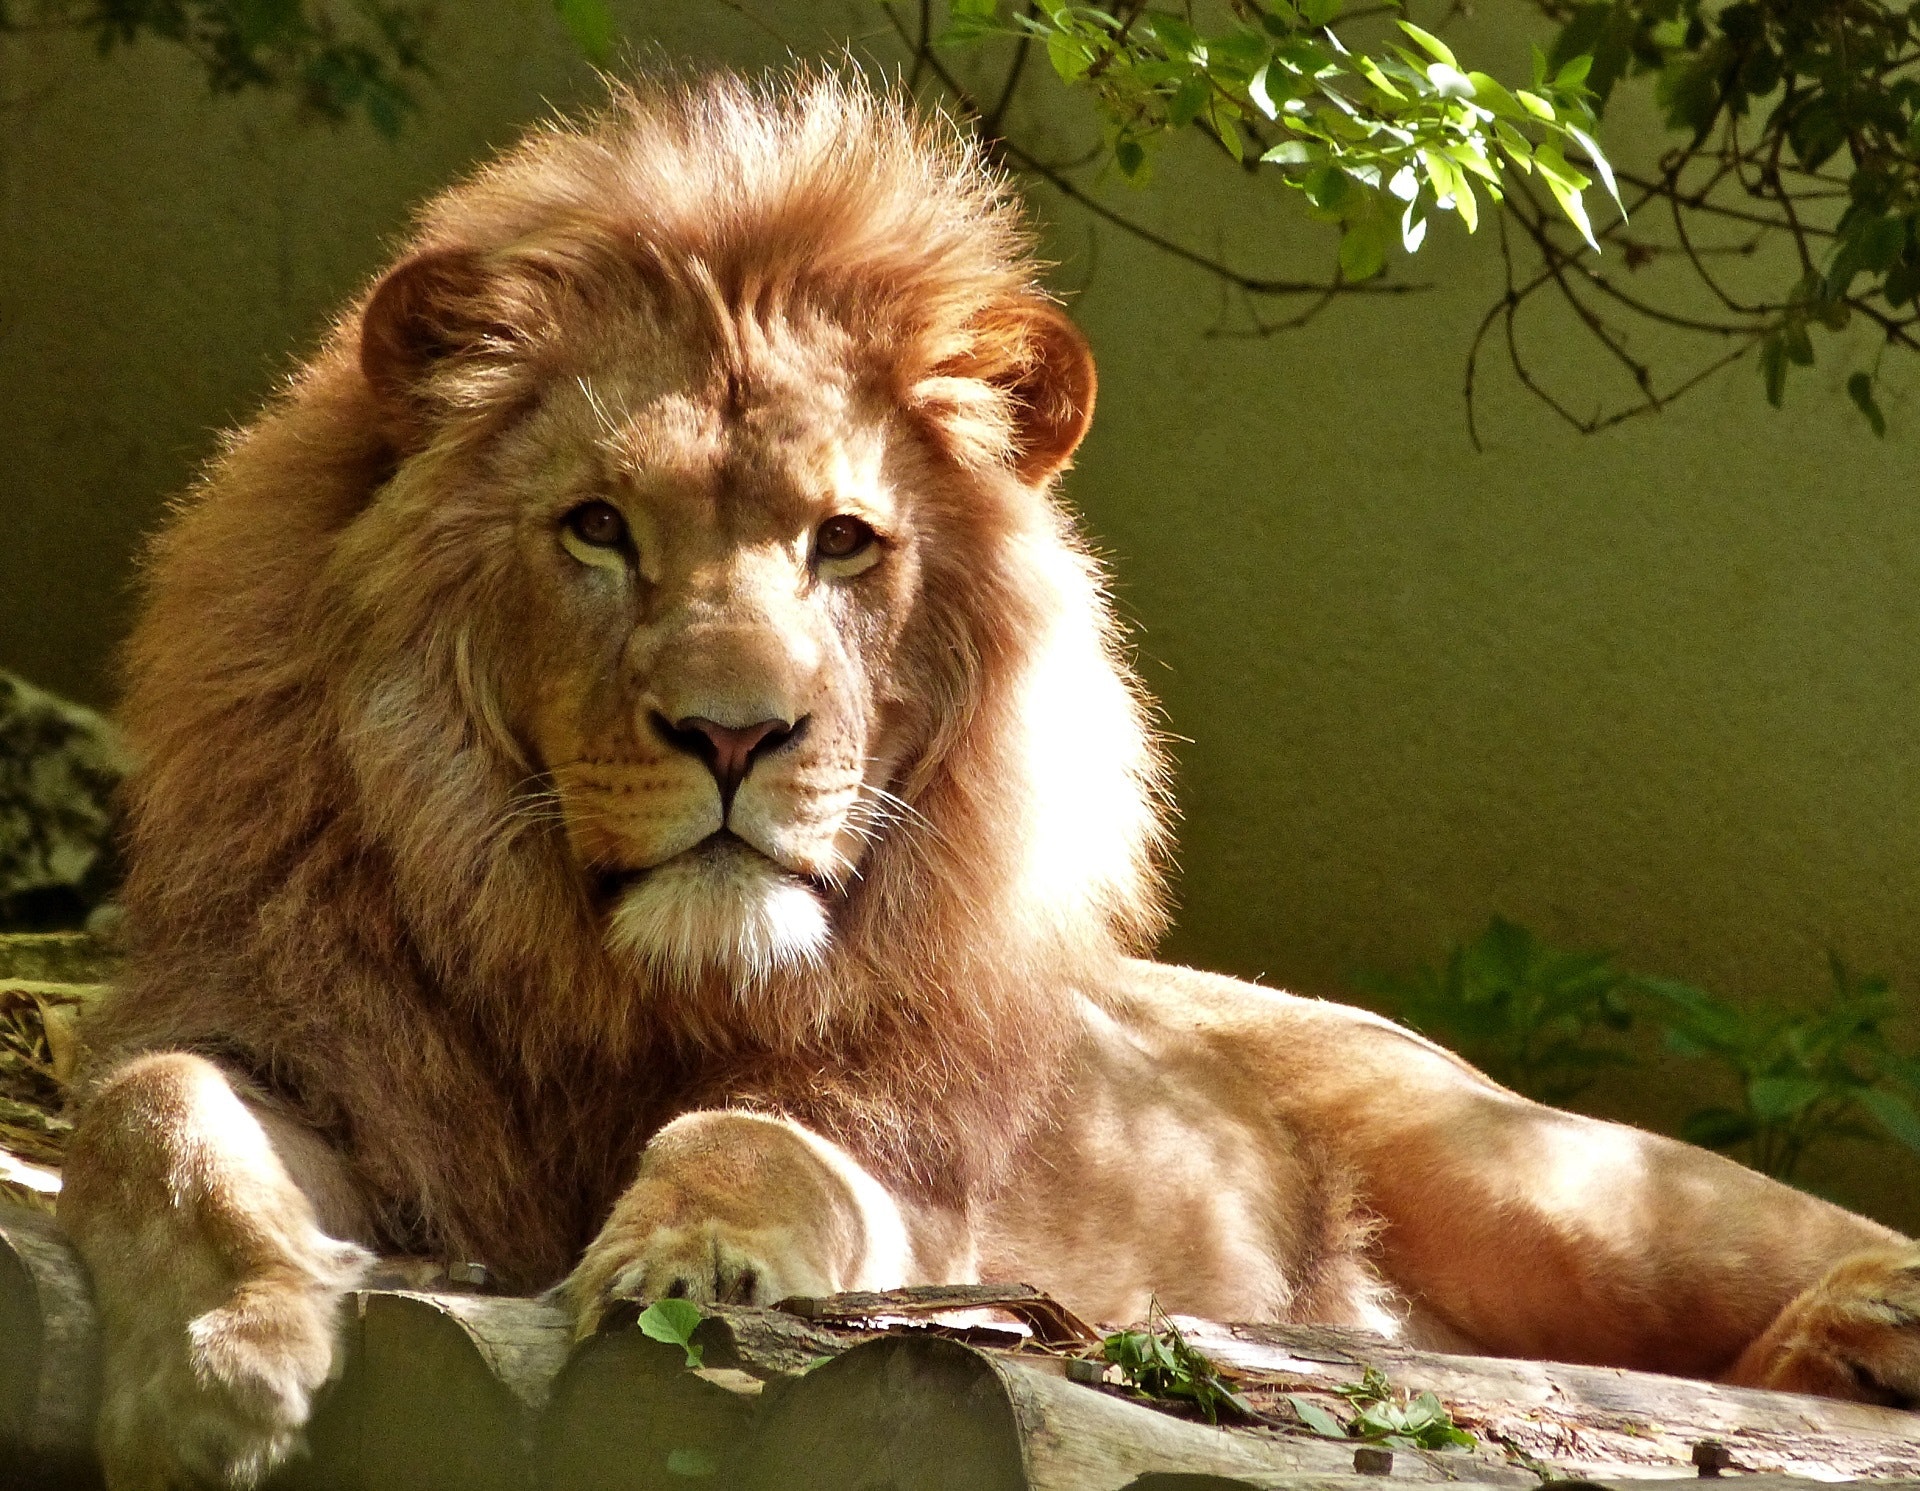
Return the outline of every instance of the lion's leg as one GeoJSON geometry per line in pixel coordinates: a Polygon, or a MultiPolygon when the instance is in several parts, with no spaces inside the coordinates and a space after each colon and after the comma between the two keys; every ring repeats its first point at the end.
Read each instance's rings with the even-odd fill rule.
{"type": "Polygon", "coordinates": [[[1739,1384],[1869,1401],[1905,1408],[1920,1406],[1920,1245],[1909,1244],[1864,1252],[1842,1261],[1812,1287],[1793,1300],[1739,1358],[1726,1380],[1739,1384]]]}
{"type": "Polygon", "coordinates": [[[736,1111],[701,1111],[682,1116],[661,1130],[646,1147],[637,1176],[563,1288],[583,1335],[593,1330],[614,1294],[756,1303],[856,1289],[893,1288],[939,1276],[942,1282],[972,1278],[973,1262],[961,1225],[904,1205],[837,1145],[788,1120],[736,1111]]]}
{"type": "Polygon", "coordinates": [[[197,1056],[175,1053],[138,1057],[114,1073],[88,1103],[72,1142],[59,1213],[92,1272],[105,1335],[103,1399],[98,1438],[108,1484],[115,1490],[201,1484],[250,1486],[294,1451],[316,1390],[335,1366],[338,1307],[371,1258],[361,1247],[323,1232],[321,1223],[357,1231],[353,1187],[319,1142],[285,1120],[249,1107],[217,1067],[197,1056]]]}

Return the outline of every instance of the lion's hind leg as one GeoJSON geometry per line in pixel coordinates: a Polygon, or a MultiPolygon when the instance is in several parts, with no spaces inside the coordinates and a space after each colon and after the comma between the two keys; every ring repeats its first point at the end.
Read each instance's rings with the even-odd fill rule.
{"type": "Polygon", "coordinates": [[[1920,1406],[1920,1245],[1906,1244],[1857,1254],[1844,1260],[1792,1302],[1743,1353],[1727,1379],[1733,1383],[1911,1408],[1920,1406]]]}
{"type": "MultiPolygon", "coordinates": [[[[264,1117],[245,1104],[218,1067],[196,1056],[172,1053],[136,1058],[112,1074],[86,1105],[70,1151],[59,1213],[92,1272],[105,1336],[103,1396],[98,1438],[108,1485],[115,1491],[188,1485],[252,1486],[295,1450],[315,1392],[334,1368],[339,1304],[371,1259],[362,1248],[321,1231],[313,1205],[280,1152],[304,1147],[284,1134],[279,1149],[264,1117]]],[[[320,1147],[309,1143],[300,1168],[311,1169],[320,1147]]]]}

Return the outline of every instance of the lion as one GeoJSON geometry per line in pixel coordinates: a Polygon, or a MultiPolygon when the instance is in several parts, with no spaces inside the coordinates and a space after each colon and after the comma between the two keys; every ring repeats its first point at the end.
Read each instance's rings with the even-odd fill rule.
{"type": "Polygon", "coordinates": [[[379,1253],[481,1261],[507,1290],[555,1289],[587,1334],[616,1296],[745,1301],[932,1282],[1024,1280],[1096,1321],[1138,1320],[1149,1304],[1215,1318],[1359,1325],[1418,1345],[1632,1367],[1904,1404],[1920,1389],[1920,1249],[1887,1229],[1681,1143],[1529,1103],[1420,1037],[1366,1012],[1144,960],[1165,920],[1166,772],[1096,565],[1056,493],[1096,402],[1089,345],[1045,291],[1019,203],[964,130],[847,76],[642,80],[584,122],[551,124],[429,205],[400,255],[253,425],[232,438],[153,544],[123,712],[141,763],[128,793],[130,972],[102,1017],[59,1212],[95,1278],[106,1346],[99,1447],[111,1486],[250,1485],[296,1450],[315,1394],[336,1367],[342,1301],[379,1253]]]}

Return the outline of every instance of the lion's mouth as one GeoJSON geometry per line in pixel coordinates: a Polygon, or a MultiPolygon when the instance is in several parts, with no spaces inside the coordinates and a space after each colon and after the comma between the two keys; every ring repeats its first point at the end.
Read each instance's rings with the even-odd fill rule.
{"type": "Polygon", "coordinates": [[[592,874],[593,897],[603,910],[616,906],[628,893],[666,865],[689,862],[721,863],[731,860],[770,865],[777,871],[804,886],[823,900],[833,900],[834,888],[822,875],[777,861],[728,829],[722,828],[690,848],[657,865],[641,867],[602,867],[592,874]]]}

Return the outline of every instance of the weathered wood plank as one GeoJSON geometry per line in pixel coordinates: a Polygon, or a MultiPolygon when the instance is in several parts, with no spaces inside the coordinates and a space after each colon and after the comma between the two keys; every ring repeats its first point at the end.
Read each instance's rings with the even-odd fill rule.
{"type": "Polygon", "coordinates": [[[1182,1320],[1181,1325],[1198,1349],[1249,1374],[1252,1398],[1357,1382],[1368,1365],[1380,1369],[1399,1389],[1434,1392],[1465,1428],[1569,1475],[1590,1477],[1621,1473],[1691,1475],[1693,1445],[1709,1438],[1727,1445],[1733,1470],[1824,1479],[1920,1477],[1920,1415],[1878,1406],[1732,1387],[1621,1369],[1416,1351],[1363,1332],[1301,1326],[1216,1324],[1182,1320]]]}
{"type": "MultiPolygon", "coordinates": [[[[886,1485],[936,1491],[1114,1491],[1147,1471],[1310,1473],[1352,1477],[1352,1446],[1260,1431],[1229,1431],[1170,1416],[1102,1390],[1069,1381],[1049,1359],[985,1351],[936,1336],[903,1333],[870,1339],[765,1398],[757,1433],[733,1466],[742,1491],[769,1491],[798,1484],[830,1486],[886,1485]]],[[[1437,1482],[1474,1477],[1515,1486],[1537,1484],[1537,1478],[1501,1464],[1467,1457],[1408,1456],[1403,1478],[1437,1482]]]]}

